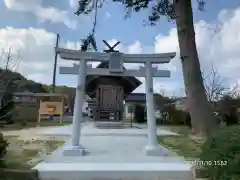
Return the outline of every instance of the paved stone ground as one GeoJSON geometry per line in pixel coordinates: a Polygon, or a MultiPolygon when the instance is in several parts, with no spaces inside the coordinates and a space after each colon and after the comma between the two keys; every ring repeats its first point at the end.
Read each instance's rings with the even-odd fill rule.
{"type": "MultiPolygon", "coordinates": [[[[147,136],[147,126],[145,125],[134,124],[134,127],[132,128],[129,126],[126,127],[122,129],[100,129],[93,126],[95,125],[91,122],[86,121],[80,126],[82,126],[81,133],[82,136],[108,136],[112,135],[112,136],[116,135],[127,136],[147,136]]],[[[72,127],[70,124],[69,126],[55,127],[44,129],[41,130],[43,131],[39,131],[37,132],[42,135],[46,135],[53,136],[51,135],[58,136],[71,136],[72,131],[72,127]]],[[[157,130],[157,134],[158,136],[169,135],[179,135],[168,130],[164,128],[158,127],[157,130]]]]}
{"type": "MultiPolygon", "coordinates": [[[[166,157],[150,157],[145,155],[144,148],[147,142],[147,127],[142,127],[141,129],[137,128],[112,129],[101,129],[95,128],[92,123],[87,122],[82,124],[81,136],[80,140],[81,144],[89,153],[89,154],[83,157],[70,157],[62,156],[63,148],[59,149],[51,155],[44,158],[45,162],[152,162],[175,161],[181,161],[184,159],[179,157],[174,153],[170,152],[170,156],[166,157]]],[[[70,138],[72,128],[72,125],[67,126],[48,128],[38,132],[38,133],[42,135],[53,136],[59,136],[70,137],[66,144],[67,145],[71,143],[70,138]]],[[[178,135],[172,132],[159,128],[158,128],[157,135],[178,135]]]]}
{"type": "MultiPolygon", "coordinates": [[[[184,163],[184,158],[178,156],[170,151],[169,156],[145,156],[144,148],[147,143],[147,128],[143,126],[140,128],[131,128],[127,127],[123,129],[98,129],[90,122],[82,123],[80,142],[83,147],[89,152],[86,156],[63,156],[63,149],[71,143],[71,134],[72,126],[55,127],[43,129],[37,133],[41,136],[69,137],[64,147],[58,149],[50,155],[43,157],[43,162],[39,163],[34,169],[38,169],[40,177],[44,180],[55,179],[61,180],[70,179],[109,179],[137,179],[141,180],[145,179],[154,180],[158,179],[169,180],[190,180],[192,176],[190,166],[184,163]]],[[[158,128],[157,133],[159,135],[178,135],[162,128],[158,128]]]]}

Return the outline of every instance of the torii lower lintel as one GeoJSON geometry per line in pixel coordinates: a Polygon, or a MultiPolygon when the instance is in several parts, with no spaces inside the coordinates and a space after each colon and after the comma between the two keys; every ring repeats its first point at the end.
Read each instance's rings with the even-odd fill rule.
{"type": "MultiPolygon", "coordinates": [[[[111,73],[108,69],[98,68],[87,67],[86,74],[89,75],[94,75],[111,76],[125,76],[144,77],[146,76],[145,69],[145,67],[140,67],[140,69],[139,70],[135,69],[137,70],[131,69],[125,70],[124,69],[122,73],[111,73]]],[[[76,67],[61,67],[59,68],[59,72],[60,74],[77,75],[79,72],[79,67],[75,66],[76,67]]],[[[152,72],[154,77],[170,77],[170,71],[168,70],[161,70],[153,69],[152,72]]]]}

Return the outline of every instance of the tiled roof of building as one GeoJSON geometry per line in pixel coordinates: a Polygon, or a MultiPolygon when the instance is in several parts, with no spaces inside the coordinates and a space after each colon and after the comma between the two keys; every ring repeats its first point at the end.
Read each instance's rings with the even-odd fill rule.
{"type": "Polygon", "coordinates": [[[146,101],[146,94],[144,93],[133,93],[131,94],[125,98],[125,101],[146,101]]]}

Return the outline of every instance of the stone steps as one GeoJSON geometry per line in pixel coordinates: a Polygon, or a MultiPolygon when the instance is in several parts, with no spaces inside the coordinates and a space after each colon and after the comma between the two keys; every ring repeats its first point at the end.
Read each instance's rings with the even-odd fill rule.
{"type": "Polygon", "coordinates": [[[123,122],[118,122],[104,121],[97,121],[96,120],[95,125],[97,128],[108,129],[122,129],[124,126],[123,122]]]}
{"type": "Polygon", "coordinates": [[[145,180],[192,180],[193,176],[192,175],[191,167],[183,163],[172,162],[168,163],[169,162],[155,163],[47,163],[43,162],[36,165],[33,169],[37,169],[40,180],[67,180],[65,179],[71,180],[75,180],[79,179],[84,180],[145,180]]]}

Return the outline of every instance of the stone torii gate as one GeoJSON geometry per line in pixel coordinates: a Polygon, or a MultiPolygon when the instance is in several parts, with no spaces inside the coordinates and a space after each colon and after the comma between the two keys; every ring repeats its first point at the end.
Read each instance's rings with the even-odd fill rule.
{"type": "Polygon", "coordinates": [[[167,150],[160,146],[157,140],[157,132],[155,112],[154,104],[153,83],[153,77],[170,77],[170,71],[166,70],[158,70],[157,68],[153,68],[151,64],[158,64],[169,63],[176,55],[175,51],[171,53],[151,54],[124,54],[116,51],[107,53],[101,52],[84,52],[76,50],[72,50],[61,48],[56,47],[55,49],[56,53],[58,53],[62,59],[80,61],[79,65],[75,65],[72,67],[60,67],[60,74],[71,74],[78,75],[73,118],[72,140],[72,144],[64,150],[64,155],[69,156],[80,156],[84,155],[85,149],[80,144],[80,124],[82,120],[82,107],[84,102],[85,92],[85,87],[86,75],[118,76],[128,76],[145,77],[145,81],[147,113],[148,134],[148,138],[147,143],[145,149],[146,155],[151,156],[167,155],[167,150]],[[98,68],[94,68],[89,65],[88,67],[86,62],[109,62],[109,69],[98,68]],[[124,63],[141,63],[145,65],[138,70],[128,69],[124,69],[123,66],[124,63]]]}

